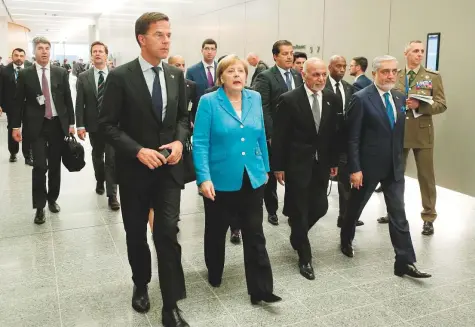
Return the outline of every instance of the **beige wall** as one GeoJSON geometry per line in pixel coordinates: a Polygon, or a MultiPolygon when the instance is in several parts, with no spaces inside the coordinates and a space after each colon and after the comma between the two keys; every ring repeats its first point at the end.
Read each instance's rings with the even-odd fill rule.
{"type": "MultiPolygon", "coordinates": [[[[400,59],[403,67],[403,49],[406,42],[413,39],[422,39],[425,43],[427,32],[442,32],[440,60],[439,64],[445,87],[448,106],[448,112],[435,117],[436,138],[435,159],[437,184],[475,196],[475,132],[473,127],[475,122],[471,87],[473,78],[471,73],[475,55],[475,44],[472,40],[472,35],[475,30],[475,1],[470,0],[315,0],[212,0],[207,6],[191,4],[186,7],[186,19],[171,15],[173,32],[172,53],[184,55],[189,66],[201,60],[201,42],[208,37],[215,38],[218,43],[218,56],[233,53],[243,56],[250,51],[256,52],[269,64],[273,64],[271,49],[273,42],[281,38],[289,39],[295,44],[307,45],[307,53],[312,46],[314,54],[326,60],[332,55],[337,53],[347,57],[366,56],[369,60],[378,55],[389,53],[400,59]]],[[[124,60],[136,57],[138,49],[133,38],[133,28],[123,26],[124,30],[113,29],[111,35],[115,40],[115,51],[122,51],[124,60]]],[[[409,160],[408,175],[415,175],[412,155],[409,160]]],[[[347,81],[352,81],[351,76],[346,76],[347,81]]]]}
{"type": "Polygon", "coordinates": [[[12,50],[16,48],[21,48],[27,51],[28,47],[28,34],[30,30],[24,26],[9,22],[8,23],[8,51],[10,55],[12,51],[12,50]]]}

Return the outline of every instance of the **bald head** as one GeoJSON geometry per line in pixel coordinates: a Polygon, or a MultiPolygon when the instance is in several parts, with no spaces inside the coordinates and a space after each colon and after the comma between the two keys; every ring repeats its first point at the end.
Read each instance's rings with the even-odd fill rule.
{"type": "Polygon", "coordinates": [[[169,57],[168,61],[168,65],[169,64],[176,67],[180,69],[184,72],[185,70],[185,61],[183,57],[179,55],[177,55],[169,57]]]}
{"type": "Polygon", "coordinates": [[[254,67],[256,67],[259,61],[259,57],[254,53],[253,54],[252,52],[248,54],[246,59],[249,64],[254,67]]]}
{"type": "Polygon", "coordinates": [[[303,77],[308,88],[315,92],[321,91],[325,86],[327,75],[327,70],[325,62],[319,58],[313,57],[305,61],[303,68],[303,77]]]}
{"type": "Polygon", "coordinates": [[[338,82],[343,79],[344,76],[346,71],[347,64],[346,63],[346,59],[342,56],[338,55],[334,55],[330,58],[329,65],[329,72],[331,77],[337,82],[338,82]]]}

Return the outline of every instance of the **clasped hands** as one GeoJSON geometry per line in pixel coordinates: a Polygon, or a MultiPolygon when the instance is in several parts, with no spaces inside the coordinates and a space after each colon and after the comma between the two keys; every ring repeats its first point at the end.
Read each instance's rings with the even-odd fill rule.
{"type": "Polygon", "coordinates": [[[420,101],[416,99],[410,98],[408,99],[406,99],[406,105],[407,109],[415,110],[419,108],[420,104],[420,101]]]}
{"type": "Polygon", "coordinates": [[[140,161],[143,164],[152,170],[166,164],[171,165],[175,165],[181,160],[182,156],[183,148],[183,144],[179,141],[174,141],[174,142],[161,146],[158,150],[166,149],[170,151],[170,154],[166,159],[164,155],[153,149],[143,148],[138,152],[137,157],[140,161]]]}

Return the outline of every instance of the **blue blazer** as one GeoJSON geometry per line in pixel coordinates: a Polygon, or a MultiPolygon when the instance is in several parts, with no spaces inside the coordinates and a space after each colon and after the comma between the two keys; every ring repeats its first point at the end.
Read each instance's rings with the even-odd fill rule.
{"type": "Polygon", "coordinates": [[[353,85],[356,91],[363,89],[372,84],[372,82],[365,74],[361,75],[353,85]]]}
{"type": "MultiPolygon", "coordinates": [[[[196,92],[197,100],[199,100],[202,95],[205,94],[205,90],[208,88],[208,84],[207,73],[204,66],[202,62],[200,62],[187,69],[186,75],[186,79],[194,81],[196,84],[196,92]]],[[[216,78],[217,64],[215,61],[214,65],[215,71],[215,76],[216,78]]]]}
{"type": "Polygon", "coordinates": [[[404,159],[403,152],[405,121],[405,95],[393,89],[391,92],[396,108],[397,118],[394,128],[391,128],[385,105],[375,85],[374,84],[360,91],[355,93],[351,99],[347,113],[348,139],[348,160],[350,173],[363,171],[363,183],[368,182],[378,182],[393,173],[396,181],[404,178],[404,159]]]}
{"type": "Polygon", "coordinates": [[[242,92],[242,117],[240,120],[222,87],[216,91],[204,95],[199,102],[195,123],[193,139],[193,158],[197,179],[198,186],[205,181],[212,181],[216,191],[238,191],[242,187],[244,168],[247,172],[254,190],[263,185],[267,179],[267,174],[270,170],[263,116],[262,103],[260,93],[245,88],[242,92]]]}

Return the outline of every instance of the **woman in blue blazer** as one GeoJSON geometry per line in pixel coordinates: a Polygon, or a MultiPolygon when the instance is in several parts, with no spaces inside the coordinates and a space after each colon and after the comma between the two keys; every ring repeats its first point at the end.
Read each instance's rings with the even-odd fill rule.
{"type": "Polygon", "coordinates": [[[246,63],[234,55],[230,55],[221,61],[217,69],[217,83],[221,86],[217,91],[204,95],[200,100],[195,121],[193,141],[193,157],[197,178],[197,182],[204,197],[205,211],[205,238],[204,242],[205,260],[208,270],[208,281],[214,287],[220,287],[224,265],[226,232],[229,226],[229,215],[237,215],[243,239],[245,270],[248,291],[252,303],[256,304],[262,301],[270,303],[280,301],[281,298],[273,294],[273,281],[272,270],[265,245],[266,241],[263,231],[263,194],[269,171],[269,162],[263,118],[262,103],[259,93],[244,88],[248,72],[246,63]]]}

